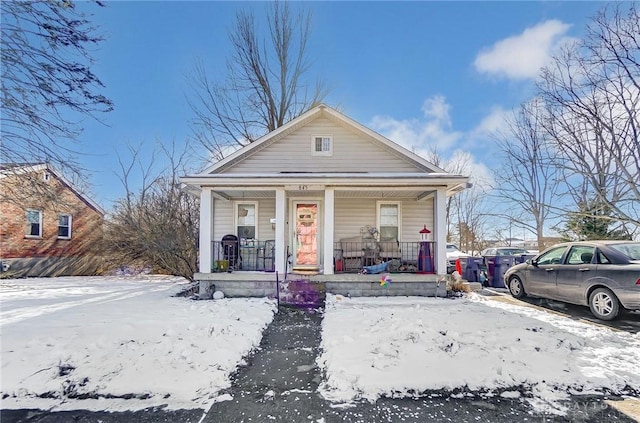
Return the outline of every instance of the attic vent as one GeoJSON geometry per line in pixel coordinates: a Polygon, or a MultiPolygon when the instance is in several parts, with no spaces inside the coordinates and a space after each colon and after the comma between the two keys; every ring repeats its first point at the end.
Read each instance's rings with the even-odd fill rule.
{"type": "Polygon", "coordinates": [[[43,179],[46,183],[47,182],[50,180],[50,173],[48,172],[44,172],[43,179]]]}
{"type": "Polygon", "coordinates": [[[317,135],[312,137],[312,155],[317,156],[332,156],[332,149],[333,145],[332,140],[332,135],[317,135]]]}

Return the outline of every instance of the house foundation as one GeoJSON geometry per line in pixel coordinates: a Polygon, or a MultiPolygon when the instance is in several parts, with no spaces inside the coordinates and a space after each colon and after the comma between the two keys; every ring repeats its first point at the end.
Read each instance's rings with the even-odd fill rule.
{"type": "MultiPolygon", "coordinates": [[[[328,293],[356,297],[391,296],[431,296],[446,297],[446,283],[433,274],[401,274],[385,273],[391,281],[383,286],[381,282],[382,274],[358,274],[308,275],[287,274],[286,282],[303,280],[324,296],[328,293]]],[[[198,273],[193,276],[200,284],[200,298],[211,298],[214,289],[221,291],[228,297],[276,297],[277,291],[276,274],[261,272],[233,272],[231,273],[198,273]]],[[[285,282],[284,275],[278,275],[281,285],[285,282]]]]}

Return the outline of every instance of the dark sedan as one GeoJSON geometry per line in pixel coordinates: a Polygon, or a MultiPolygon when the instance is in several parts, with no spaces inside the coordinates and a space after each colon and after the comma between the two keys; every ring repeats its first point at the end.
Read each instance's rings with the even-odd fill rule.
{"type": "Polygon", "coordinates": [[[559,244],[549,248],[537,256],[521,264],[512,267],[504,274],[504,282],[513,296],[519,298],[527,296],[546,298],[590,307],[592,313],[598,318],[604,320],[613,320],[624,310],[640,310],[640,242],[624,241],[586,241],[559,244]]]}

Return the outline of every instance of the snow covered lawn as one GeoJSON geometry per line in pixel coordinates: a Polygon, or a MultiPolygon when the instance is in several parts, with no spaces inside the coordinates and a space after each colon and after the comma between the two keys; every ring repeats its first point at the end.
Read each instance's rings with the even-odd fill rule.
{"type": "MultiPolygon", "coordinates": [[[[126,277],[58,278],[0,280],[1,388],[2,408],[79,409],[115,411],[139,409],[167,404],[169,409],[207,408],[230,383],[230,375],[248,353],[260,343],[263,330],[273,318],[276,302],[265,299],[226,299],[214,301],[196,301],[171,296],[187,285],[183,278],[154,276],[126,277]]],[[[374,400],[381,396],[411,396],[416,394],[501,396],[529,401],[537,410],[563,412],[561,401],[568,395],[609,392],[623,395],[640,391],[640,336],[575,321],[540,310],[498,302],[476,295],[454,300],[414,297],[347,298],[329,295],[322,330],[322,353],[316,360],[327,376],[320,393],[330,401],[346,403],[359,399],[374,400]]]]}
{"type": "Polygon", "coordinates": [[[188,284],[183,278],[156,276],[137,276],[133,277],[73,277],[0,280],[1,354],[2,367],[0,392],[3,408],[78,409],[101,410],[132,410],[167,404],[169,409],[190,408],[208,408],[220,390],[230,386],[230,375],[241,362],[243,357],[260,343],[263,330],[273,318],[276,302],[264,299],[227,299],[215,301],[196,301],[171,296],[188,284]]]}
{"type": "Polygon", "coordinates": [[[606,391],[621,394],[640,391],[640,336],[611,330],[605,327],[582,323],[539,310],[502,303],[474,294],[465,299],[447,299],[408,297],[349,298],[328,295],[322,331],[322,355],[316,360],[326,374],[326,380],[321,386],[321,393],[329,400],[346,403],[359,399],[374,400],[381,396],[407,396],[435,391],[443,395],[499,395],[510,398],[523,398],[539,411],[563,413],[562,401],[569,394],[598,394],[606,391]]]}

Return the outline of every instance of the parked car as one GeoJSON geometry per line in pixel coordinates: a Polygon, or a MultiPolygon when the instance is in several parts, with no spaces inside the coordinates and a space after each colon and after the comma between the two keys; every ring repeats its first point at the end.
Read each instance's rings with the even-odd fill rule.
{"type": "Polygon", "coordinates": [[[548,248],[539,255],[520,264],[511,267],[504,275],[504,281],[510,292],[515,298],[521,298],[527,295],[535,297],[547,298],[575,304],[589,306],[593,315],[602,320],[613,320],[624,310],[640,310],[640,242],[626,241],[612,241],[606,240],[562,243],[548,248]]]}
{"type": "Polygon", "coordinates": [[[456,260],[462,257],[470,257],[470,255],[462,251],[454,244],[446,244],[447,268],[447,273],[452,274],[456,269],[456,260]]]}
{"type": "Polygon", "coordinates": [[[513,256],[530,255],[529,251],[523,248],[506,246],[504,247],[498,247],[488,248],[482,251],[480,255],[483,257],[488,256],[513,256]]]}

